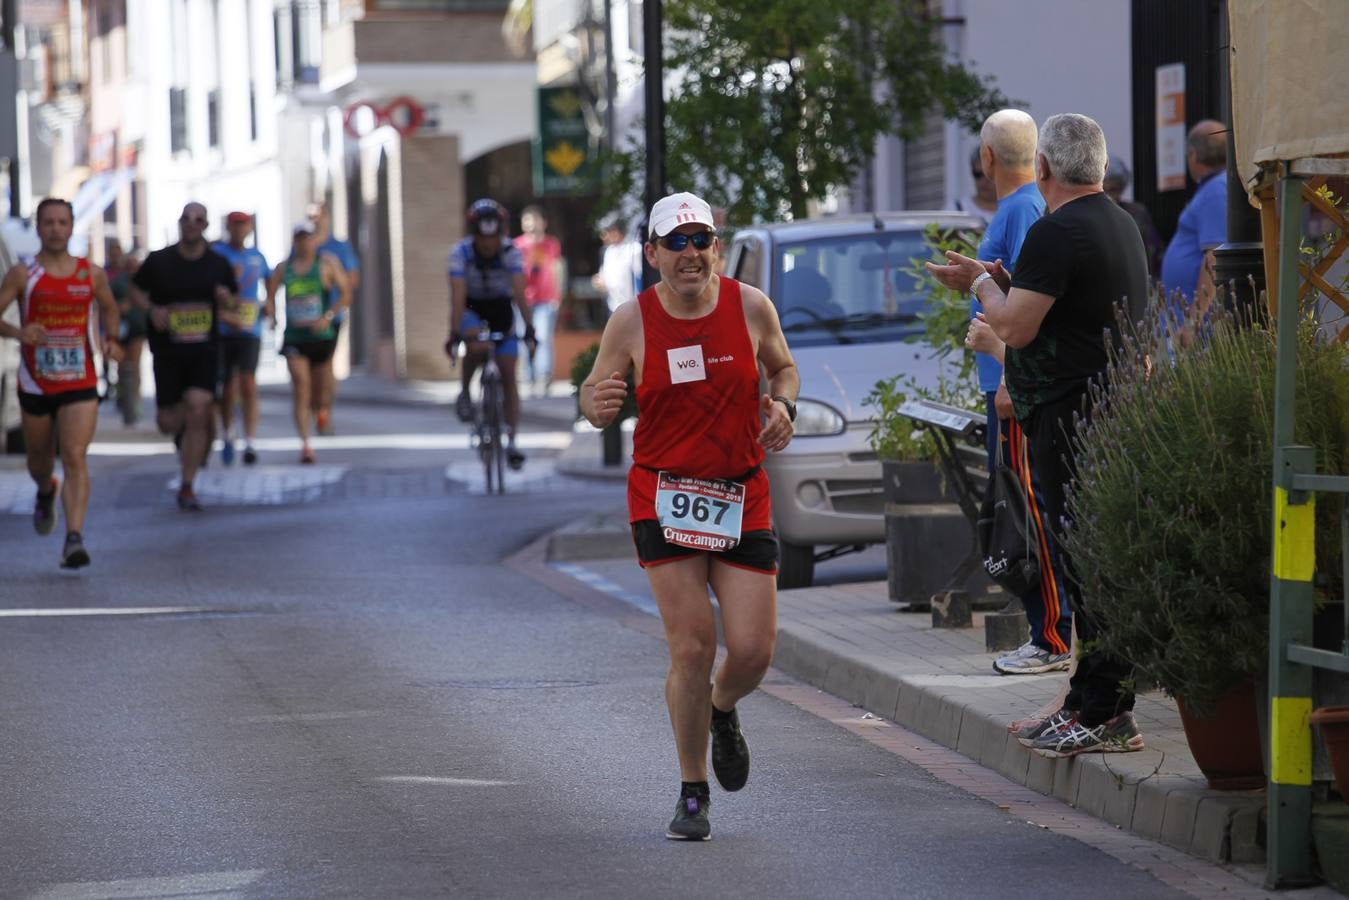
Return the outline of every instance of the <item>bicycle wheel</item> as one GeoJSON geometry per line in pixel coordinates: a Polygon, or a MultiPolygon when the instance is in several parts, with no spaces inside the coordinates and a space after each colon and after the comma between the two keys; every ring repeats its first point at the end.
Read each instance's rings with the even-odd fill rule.
{"type": "Polygon", "coordinates": [[[502,434],[505,426],[505,403],[504,388],[499,379],[495,385],[493,397],[493,419],[496,424],[493,438],[493,458],[492,463],[495,469],[496,494],[504,494],[504,473],[506,464],[507,446],[502,434]]]}
{"type": "Polygon", "coordinates": [[[493,377],[492,373],[484,373],[482,384],[482,417],[481,450],[480,454],[484,467],[486,493],[503,493],[501,461],[504,457],[504,447],[502,443],[502,388],[498,377],[493,377]]]}

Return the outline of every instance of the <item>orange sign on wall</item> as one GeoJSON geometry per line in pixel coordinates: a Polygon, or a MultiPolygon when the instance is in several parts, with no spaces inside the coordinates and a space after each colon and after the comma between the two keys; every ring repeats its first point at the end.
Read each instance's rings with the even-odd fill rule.
{"type": "Polygon", "coordinates": [[[1156,70],[1156,105],[1157,191],[1183,190],[1186,186],[1185,68],[1183,62],[1159,66],[1156,70]]]}

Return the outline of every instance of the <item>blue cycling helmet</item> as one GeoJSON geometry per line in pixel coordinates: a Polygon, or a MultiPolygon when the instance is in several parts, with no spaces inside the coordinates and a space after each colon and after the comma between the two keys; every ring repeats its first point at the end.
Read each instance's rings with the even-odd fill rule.
{"type": "Polygon", "coordinates": [[[483,198],[476,201],[470,206],[467,217],[469,231],[476,235],[487,236],[506,235],[509,223],[509,216],[504,206],[491,198],[483,198]]]}

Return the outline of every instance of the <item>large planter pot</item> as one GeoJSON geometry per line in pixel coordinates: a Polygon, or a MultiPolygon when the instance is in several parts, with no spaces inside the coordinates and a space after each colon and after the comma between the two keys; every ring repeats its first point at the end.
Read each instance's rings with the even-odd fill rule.
{"type": "Polygon", "coordinates": [[[1310,717],[1310,722],[1318,727],[1322,741],[1330,758],[1335,788],[1342,796],[1349,800],[1349,706],[1334,706],[1317,709],[1310,717]]]}
{"type": "Polygon", "coordinates": [[[929,462],[902,462],[882,460],[882,473],[889,595],[891,600],[913,611],[926,611],[934,594],[950,591],[963,592],[973,598],[976,609],[999,608],[1007,599],[999,595],[989,607],[985,596],[992,583],[978,564],[973,524],[965,516],[936,464],[929,462]]]}
{"type": "Polygon", "coordinates": [[[946,588],[953,560],[959,559],[969,546],[969,526],[959,509],[945,494],[938,469],[933,463],[882,461],[882,471],[889,594],[892,601],[916,610],[926,608],[932,595],[946,588]]]}
{"type": "Polygon", "coordinates": [[[1197,764],[1207,779],[1210,788],[1217,790],[1249,790],[1263,788],[1266,783],[1257,714],[1257,705],[1254,681],[1233,687],[1220,700],[1210,717],[1201,717],[1189,710],[1181,697],[1176,700],[1189,747],[1197,764]]]}

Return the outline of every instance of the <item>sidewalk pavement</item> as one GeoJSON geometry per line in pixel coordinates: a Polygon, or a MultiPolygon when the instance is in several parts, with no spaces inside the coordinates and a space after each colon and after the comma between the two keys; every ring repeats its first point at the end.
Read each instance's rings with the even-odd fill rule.
{"type": "MultiPolygon", "coordinates": [[[[1046,759],[1021,746],[1007,730],[1012,720],[1026,717],[1055,698],[1067,675],[999,676],[991,668],[992,655],[984,649],[982,614],[976,613],[973,629],[934,629],[928,614],[903,612],[889,600],[885,581],[781,591],[778,602],[779,632],[774,664],[778,669],[946,746],[1028,788],[1052,796],[1123,829],[1217,863],[1262,864],[1264,791],[1224,792],[1209,790],[1189,751],[1174,701],[1155,691],[1139,695],[1135,715],[1147,747],[1136,753],[1082,755],[1066,759],[1046,759]]],[[[625,510],[615,510],[575,523],[551,536],[547,557],[551,566],[586,585],[656,614],[645,577],[633,558],[625,510]]]]}
{"type": "MultiPolygon", "coordinates": [[[[337,407],[348,404],[413,408],[423,407],[450,410],[459,391],[459,380],[434,381],[396,380],[362,372],[354,372],[346,378],[339,381],[337,389],[337,407]]],[[[521,384],[521,410],[522,424],[538,427],[570,427],[576,419],[576,404],[570,383],[555,381],[544,395],[531,385],[521,384]]],[[[262,397],[290,399],[291,389],[288,379],[258,384],[262,397]]]]}

